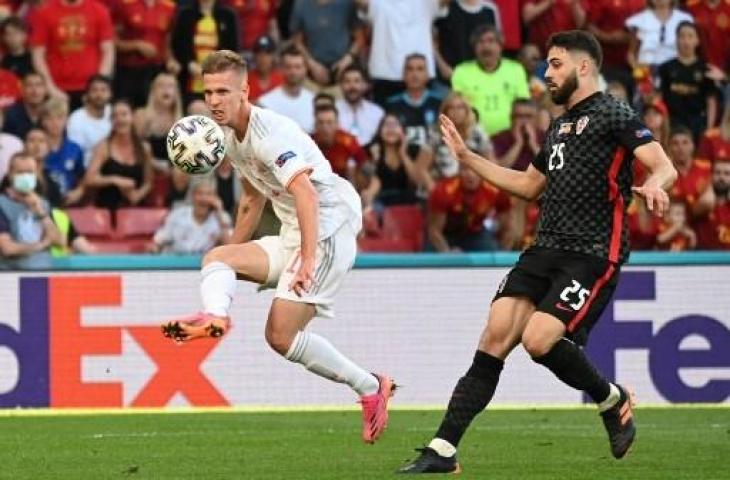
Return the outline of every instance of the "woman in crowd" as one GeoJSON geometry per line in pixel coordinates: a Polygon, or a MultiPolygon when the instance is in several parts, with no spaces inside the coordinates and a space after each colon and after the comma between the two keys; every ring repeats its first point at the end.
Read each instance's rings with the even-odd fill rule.
{"type": "Polygon", "coordinates": [[[113,104],[112,115],[112,130],[110,136],[95,147],[92,160],[85,177],[85,185],[96,192],[95,205],[113,210],[125,206],[140,205],[151,190],[153,173],[151,147],[138,136],[133,126],[133,115],[130,103],[119,99],[113,104]]]}
{"type": "Polygon", "coordinates": [[[408,145],[405,136],[405,131],[398,117],[392,114],[386,114],[381,122],[375,139],[367,148],[371,160],[374,168],[374,174],[368,187],[361,192],[363,200],[363,206],[365,210],[374,203],[381,207],[402,204],[411,204],[417,202],[416,189],[421,182],[421,176],[415,163],[408,154],[407,149],[408,145]]]}
{"type": "Polygon", "coordinates": [[[181,95],[177,80],[174,76],[168,73],[160,73],[153,80],[146,105],[135,112],[134,123],[137,133],[148,142],[151,148],[155,173],[155,192],[163,197],[163,202],[169,205],[176,201],[183,200],[187,192],[188,182],[188,176],[176,169],[171,168],[166,149],[166,137],[169,130],[175,122],[183,116],[183,108],[181,95]]]}
{"type": "MultiPolygon", "coordinates": [[[[459,92],[452,92],[441,102],[440,113],[450,118],[456,126],[468,147],[473,151],[487,158],[492,158],[492,147],[489,137],[476,119],[476,115],[470,104],[464,95],[459,92]]],[[[447,146],[443,141],[440,131],[436,125],[429,136],[430,142],[426,147],[421,148],[416,162],[422,175],[422,181],[427,191],[431,191],[438,179],[456,176],[459,170],[459,162],[451,153],[447,146]]]]}

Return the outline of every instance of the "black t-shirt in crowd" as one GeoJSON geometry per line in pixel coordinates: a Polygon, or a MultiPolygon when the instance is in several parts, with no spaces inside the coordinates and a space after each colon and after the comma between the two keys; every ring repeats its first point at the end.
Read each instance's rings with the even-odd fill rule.
{"type": "Polygon", "coordinates": [[[486,4],[479,4],[473,9],[466,9],[457,1],[452,1],[448,8],[448,14],[444,17],[438,19],[435,24],[438,35],[439,49],[444,59],[450,66],[454,67],[461,62],[475,58],[474,48],[471,42],[471,35],[476,26],[485,25],[499,26],[499,13],[493,6],[486,4]]]}
{"type": "Polygon", "coordinates": [[[659,74],[661,85],[662,96],[668,107],[672,123],[676,125],[680,124],[691,128],[696,136],[706,125],[706,99],[717,92],[713,82],[706,75],[708,68],[704,61],[698,60],[692,64],[685,65],[676,58],[662,64],[659,68],[659,74]]]}
{"type": "Polygon", "coordinates": [[[626,213],[631,197],[633,152],[635,148],[654,140],[650,131],[640,121],[629,105],[598,91],[581,101],[551,123],[542,149],[532,164],[547,177],[546,188],[541,199],[541,209],[535,245],[545,247],[584,253],[604,258],[615,263],[625,263],[629,254],[629,235],[626,213]]]}
{"type": "Polygon", "coordinates": [[[17,77],[22,79],[26,74],[33,71],[31,57],[29,52],[26,52],[20,55],[14,55],[8,54],[4,56],[0,62],[0,67],[1,67],[14,73],[17,77]]]}
{"type": "Polygon", "coordinates": [[[427,89],[424,94],[418,102],[413,102],[405,92],[388,98],[385,108],[387,112],[396,115],[404,126],[408,143],[412,145],[423,145],[427,143],[429,130],[438,120],[439,111],[442,99],[427,89]]]}

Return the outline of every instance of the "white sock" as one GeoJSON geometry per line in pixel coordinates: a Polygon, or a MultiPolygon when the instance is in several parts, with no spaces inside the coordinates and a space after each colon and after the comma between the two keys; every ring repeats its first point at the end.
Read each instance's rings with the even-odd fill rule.
{"type": "Polygon", "coordinates": [[[290,361],[302,364],[306,369],[320,376],[339,383],[346,383],[360,395],[368,395],[376,393],[379,388],[379,383],[373,375],[360,367],[340,353],[328,340],[316,334],[304,331],[299,331],[285,356],[290,361]]]}
{"type": "Polygon", "coordinates": [[[229,266],[222,262],[214,261],[204,266],[201,271],[202,278],[200,288],[204,313],[208,313],[216,316],[223,317],[228,316],[228,312],[237,287],[236,275],[234,270],[229,266]]]}
{"type": "Polygon", "coordinates": [[[610,391],[608,397],[603,401],[598,404],[598,408],[600,412],[604,412],[608,410],[614,406],[618,402],[620,398],[620,392],[618,388],[612,383],[610,383],[610,391]]]}
{"type": "Polygon", "coordinates": [[[445,440],[439,438],[435,438],[429,443],[428,447],[432,449],[437,452],[440,456],[445,457],[451,457],[455,455],[457,450],[451,443],[445,440]]]}

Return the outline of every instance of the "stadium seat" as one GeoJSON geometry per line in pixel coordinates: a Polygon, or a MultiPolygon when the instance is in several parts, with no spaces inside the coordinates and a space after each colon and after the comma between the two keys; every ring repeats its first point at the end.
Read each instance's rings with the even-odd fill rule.
{"type": "Polygon", "coordinates": [[[164,207],[168,197],[171,185],[171,181],[168,173],[156,171],[154,174],[153,179],[152,188],[147,198],[146,205],[159,208],[164,207]]]}
{"type": "Polygon", "coordinates": [[[366,237],[380,237],[382,234],[382,230],[380,224],[380,220],[378,214],[375,210],[371,209],[363,213],[363,232],[366,237]]]}
{"type": "Polygon", "coordinates": [[[103,254],[122,254],[145,253],[148,240],[143,239],[119,240],[106,240],[101,239],[89,242],[96,248],[96,253],[103,254]]]}
{"type": "Polygon", "coordinates": [[[424,217],[421,207],[417,205],[398,205],[385,208],[383,215],[383,234],[386,238],[395,239],[409,239],[413,244],[413,249],[410,251],[420,251],[423,249],[424,235],[424,217]]]}
{"type": "Polygon", "coordinates": [[[89,237],[109,237],[113,235],[110,211],[108,209],[91,207],[69,208],[67,212],[72,221],[74,228],[80,234],[89,237]]]}
{"type": "Polygon", "coordinates": [[[162,224],[169,211],[165,208],[146,208],[135,207],[131,208],[122,208],[117,211],[116,216],[116,229],[115,233],[117,238],[124,239],[138,237],[147,237],[151,238],[157,230],[162,224]]]}
{"type": "Polygon", "coordinates": [[[358,247],[361,252],[384,253],[401,253],[414,252],[416,246],[414,240],[410,238],[368,237],[363,237],[358,240],[358,247]]]}

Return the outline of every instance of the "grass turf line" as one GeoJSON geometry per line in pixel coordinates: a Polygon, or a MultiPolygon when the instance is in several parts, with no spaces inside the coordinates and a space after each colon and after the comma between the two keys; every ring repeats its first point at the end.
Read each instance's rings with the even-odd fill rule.
{"type": "MultiPolygon", "coordinates": [[[[393,411],[389,430],[375,446],[361,444],[358,412],[204,413],[193,415],[157,415],[153,414],[9,417],[0,418],[0,479],[125,479],[365,479],[394,478],[393,470],[415,455],[413,448],[427,443],[441,419],[442,411],[393,411]]],[[[459,456],[465,471],[461,478],[516,479],[707,479],[730,479],[727,464],[730,447],[730,409],[700,408],[637,409],[638,440],[627,458],[618,462],[611,457],[601,422],[594,410],[491,410],[478,417],[463,441],[459,456]]]]}

